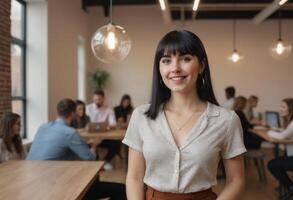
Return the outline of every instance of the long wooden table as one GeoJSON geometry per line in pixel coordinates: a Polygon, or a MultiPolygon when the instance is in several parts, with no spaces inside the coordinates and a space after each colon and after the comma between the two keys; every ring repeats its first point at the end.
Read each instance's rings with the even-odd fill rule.
{"type": "Polygon", "coordinates": [[[98,162],[94,161],[11,161],[0,164],[0,199],[15,200],[53,200],[77,200],[82,199],[86,192],[97,177],[99,172],[103,165],[103,162],[99,161],[98,162]]]}
{"type": "Polygon", "coordinates": [[[254,129],[256,128],[252,129],[252,133],[253,133],[259,136],[268,142],[269,142],[275,145],[274,150],[274,155],[276,157],[274,158],[279,157],[279,145],[282,144],[286,145],[287,144],[293,144],[293,139],[285,139],[279,140],[281,139],[276,139],[269,137],[268,132],[270,129],[265,128],[263,129],[254,129]]]}
{"type": "Polygon", "coordinates": [[[112,140],[122,140],[124,138],[126,131],[126,129],[114,129],[112,130],[106,131],[104,132],[90,133],[85,130],[83,130],[79,131],[80,136],[85,139],[94,139],[107,140],[105,139],[112,140]]]}

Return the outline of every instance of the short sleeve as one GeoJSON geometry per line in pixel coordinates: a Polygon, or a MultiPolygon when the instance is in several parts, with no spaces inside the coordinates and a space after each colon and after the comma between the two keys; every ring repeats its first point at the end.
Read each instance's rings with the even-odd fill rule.
{"type": "Polygon", "coordinates": [[[230,120],[230,124],[225,138],[221,152],[223,159],[229,159],[237,156],[247,151],[246,150],[246,149],[243,142],[243,132],[240,120],[238,116],[233,112],[232,119],[230,120]]]}
{"type": "Polygon", "coordinates": [[[143,143],[140,134],[138,126],[139,124],[139,116],[140,114],[138,110],[136,108],[131,116],[128,127],[126,133],[125,137],[122,142],[128,146],[140,152],[142,152],[142,145],[143,143]]]}

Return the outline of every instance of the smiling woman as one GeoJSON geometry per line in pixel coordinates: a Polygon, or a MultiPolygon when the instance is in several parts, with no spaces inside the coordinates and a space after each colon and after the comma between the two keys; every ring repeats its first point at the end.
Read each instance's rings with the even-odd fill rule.
{"type": "Polygon", "coordinates": [[[242,155],[246,150],[243,143],[241,126],[238,116],[233,112],[219,107],[213,92],[207,55],[200,39],[193,33],[189,31],[172,31],[165,35],[158,45],[154,61],[152,97],[150,105],[139,106],[133,113],[123,143],[129,146],[129,163],[126,183],[129,200],[167,200],[191,199],[196,200],[237,199],[244,185],[244,176],[242,155]],[[210,190],[216,183],[217,168],[220,158],[224,159],[225,170],[227,174],[227,183],[225,188],[218,197],[210,190]],[[144,192],[144,183],[148,186],[147,193],[144,192]]]}

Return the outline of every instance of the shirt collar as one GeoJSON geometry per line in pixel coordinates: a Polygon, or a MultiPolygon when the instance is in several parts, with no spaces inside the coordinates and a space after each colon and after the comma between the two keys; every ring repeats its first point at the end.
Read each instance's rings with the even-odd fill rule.
{"type": "Polygon", "coordinates": [[[208,105],[206,115],[209,117],[216,117],[220,115],[220,112],[218,106],[215,105],[209,102],[208,101],[208,105]]]}
{"type": "Polygon", "coordinates": [[[60,117],[56,119],[55,122],[59,124],[66,125],[67,125],[64,119],[60,117]]]}

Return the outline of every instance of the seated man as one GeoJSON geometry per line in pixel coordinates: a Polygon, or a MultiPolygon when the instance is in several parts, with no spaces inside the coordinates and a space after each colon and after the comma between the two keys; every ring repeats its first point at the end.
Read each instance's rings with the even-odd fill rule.
{"type": "MultiPolygon", "coordinates": [[[[108,122],[109,126],[109,130],[112,127],[116,127],[116,122],[115,115],[112,109],[104,105],[105,97],[104,93],[102,90],[98,90],[94,92],[93,97],[93,103],[88,105],[87,104],[86,111],[87,115],[90,117],[90,121],[98,123],[103,122],[108,122]]],[[[110,163],[114,156],[119,153],[121,145],[121,141],[113,140],[104,140],[99,146],[107,148],[108,150],[107,154],[105,158],[106,162],[104,166],[105,171],[106,170],[110,170],[114,167],[110,163]]]]}
{"type": "MultiPolygon", "coordinates": [[[[47,123],[41,126],[38,130],[26,160],[70,160],[78,156],[82,160],[95,160],[95,152],[96,146],[100,141],[91,140],[91,148],[89,149],[88,145],[84,142],[76,131],[69,126],[74,118],[76,105],[74,101],[70,99],[64,99],[59,102],[57,106],[58,117],[55,121],[47,123]]],[[[109,183],[96,181],[89,190],[87,194],[85,199],[93,199],[111,197],[111,200],[126,199],[125,185],[114,183],[109,183]]]]}

